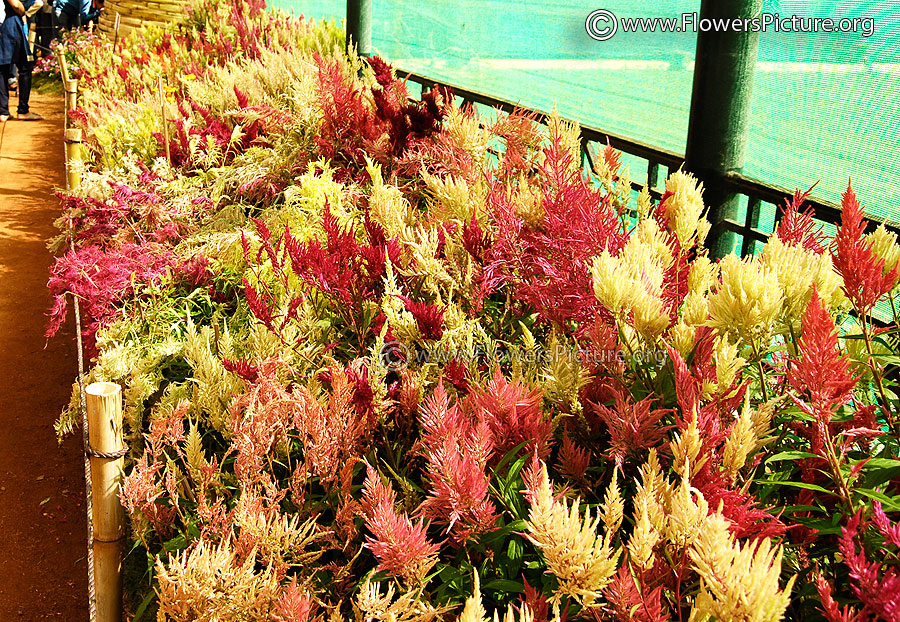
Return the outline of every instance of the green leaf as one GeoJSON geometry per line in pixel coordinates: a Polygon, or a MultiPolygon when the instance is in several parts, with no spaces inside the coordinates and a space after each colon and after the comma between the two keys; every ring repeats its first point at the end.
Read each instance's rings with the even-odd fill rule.
{"type": "Polygon", "coordinates": [[[891,365],[900,365],[900,357],[893,355],[874,353],[870,356],[874,359],[878,359],[884,366],[891,365]]]}
{"type": "Polygon", "coordinates": [[[900,460],[887,458],[870,458],[862,470],[875,470],[887,468],[896,468],[900,467],[900,460]]]}
{"type": "Polygon", "coordinates": [[[507,464],[508,464],[514,460],[519,452],[529,441],[523,441],[517,445],[504,455],[494,470],[495,474],[503,471],[507,464]]]}
{"type": "Polygon", "coordinates": [[[517,519],[500,528],[480,537],[480,542],[486,546],[492,548],[500,541],[505,539],[515,532],[524,532],[527,528],[527,524],[525,520],[517,519]]]}
{"type": "Polygon", "coordinates": [[[519,560],[523,557],[524,548],[519,538],[512,538],[509,542],[507,549],[507,555],[510,560],[515,561],[519,560]]]}
{"type": "Polygon", "coordinates": [[[163,547],[167,553],[178,552],[186,548],[187,542],[183,535],[179,535],[171,539],[163,544],[163,547]]]}
{"type": "Polygon", "coordinates": [[[788,460],[794,460],[810,458],[818,458],[822,457],[812,453],[800,451],[785,451],[774,455],[765,460],[765,462],[774,462],[788,460]]]}
{"type": "MultiPolygon", "coordinates": [[[[836,525],[830,521],[822,519],[815,519],[804,517],[792,517],[792,520],[797,523],[816,530],[820,535],[831,534],[840,534],[841,530],[840,526],[836,525]]],[[[840,514],[836,514],[837,518],[841,516],[840,514]]]]}
{"type": "Polygon", "coordinates": [[[154,590],[150,590],[150,592],[146,595],[141,603],[137,609],[133,618],[133,622],[140,622],[145,614],[147,609],[150,605],[154,601],[156,597],[156,593],[154,590]]]}
{"type": "Polygon", "coordinates": [[[513,593],[520,593],[524,590],[524,586],[522,582],[498,578],[490,581],[483,586],[484,591],[497,591],[513,593]]]}
{"type": "Polygon", "coordinates": [[[858,488],[854,491],[872,499],[880,501],[885,508],[890,511],[900,511],[900,497],[889,497],[882,493],[874,490],[863,488],[858,488]]]}
{"type": "Polygon", "coordinates": [[[818,512],[823,511],[822,507],[807,505],[788,505],[780,508],[783,512],[787,514],[791,514],[795,512],[818,512]]]}
{"type": "Polygon", "coordinates": [[[754,481],[759,484],[765,484],[787,486],[805,489],[823,493],[830,495],[837,496],[837,492],[828,490],[818,485],[786,480],[782,481],[778,480],[763,480],[759,479],[754,481]]]}

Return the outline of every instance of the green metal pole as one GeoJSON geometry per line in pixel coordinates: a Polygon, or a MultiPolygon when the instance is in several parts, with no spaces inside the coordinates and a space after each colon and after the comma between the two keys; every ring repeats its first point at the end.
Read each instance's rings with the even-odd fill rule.
{"type": "Polygon", "coordinates": [[[361,56],[368,56],[371,52],[371,28],[372,0],[347,0],[346,25],[346,44],[348,49],[352,46],[356,47],[357,53],[361,56]]]}
{"type": "Polygon", "coordinates": [[[737,242],[736,234],[722,230],[722,220],[737,218],[740,196],[728,192],[723,178],[730,172],[740,171],[744,167],[748,130],[750,100],[760,34],[751,28],[713,28],[719,21],[761,17],[762,0],[702,0],[697,28],[698,34],[691,107],[687,140],[685,167],[704,183],[704,196],[712,226],[707,245],[713,255],[720,257],[733,251],[737,242]]]}

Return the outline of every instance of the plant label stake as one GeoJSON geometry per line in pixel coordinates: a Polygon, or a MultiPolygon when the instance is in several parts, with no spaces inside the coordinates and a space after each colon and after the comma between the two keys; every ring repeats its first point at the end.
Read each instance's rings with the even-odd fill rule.
{"type": "Polygon", "coordinates": [[[87,449],[91,457],[91,475],[93,542],[97,622],[122,622],[122,581],[121,564],[125,535],[125,512],[118,498],[123,475],[125,449],[122,428],[123,419],[121,386],[113,383],[100,382],[89,385],[85,390],[88,421],[89,445],[87,449]]]}
{"type": "Polygon", "coordinates": [[[161,75],[158,80],[159,95],[160,101],[164,138],[165,142],[166,158],[168,163],[171,164],[171,158],[169,140],[169,136],[166,112],[165,107],[166,100],[161,75]]]}

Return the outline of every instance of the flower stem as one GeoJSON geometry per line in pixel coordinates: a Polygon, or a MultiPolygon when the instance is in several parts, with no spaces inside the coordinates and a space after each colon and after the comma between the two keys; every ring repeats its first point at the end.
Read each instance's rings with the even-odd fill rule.
{"type": "Polygon", "coordinates": [[[757,345],[755,341],[751,341],[751,346],[753,350],[754,356],[756,359],[760,380],[760,385],[764,402],[768,401],[767,382],[760,354],[757,345]]]}
{"type": "Polygon", "coordinates": [[[849,488],[840,469],[840,464],[836,454],[830,430],[829,431],[827,422],[823,422],[824,432],[823,434],[827,460],[831,469],[833,478],[838,487],[838,490],[847,508],[848,516],[853,514],[853,506],[849,488]]]}
{"type": "Polygon", "coordinates": [[[872,349],[871,338],[869,331],[869,325],[865,314],[861,320],[861,325],[867,353],[867,362],[875,380],[882,402],[884,411],[889,425],[893,431],[898,432],[890,403],[887,398],[880,372],[875,362],[872,349]]]}

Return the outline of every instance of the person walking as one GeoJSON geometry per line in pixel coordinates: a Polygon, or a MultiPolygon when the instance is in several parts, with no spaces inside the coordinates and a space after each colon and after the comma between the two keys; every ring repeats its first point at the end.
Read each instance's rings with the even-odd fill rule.
{"type": "Polygon", "coordinates": [[[28,42],[27,27],[23,18],[35,2],[26,0],[28,7],[20,0],[3,0],[4,4],[5,19],[0,26],[0,122],[10,119],[9,100],[9,80],[12,75],[12,66],[16,66],[18,70],[18,105],[16,118],[20,120],[42,120],[42,116],[29,110],[29,106],[34,58],[28,42]]]}

